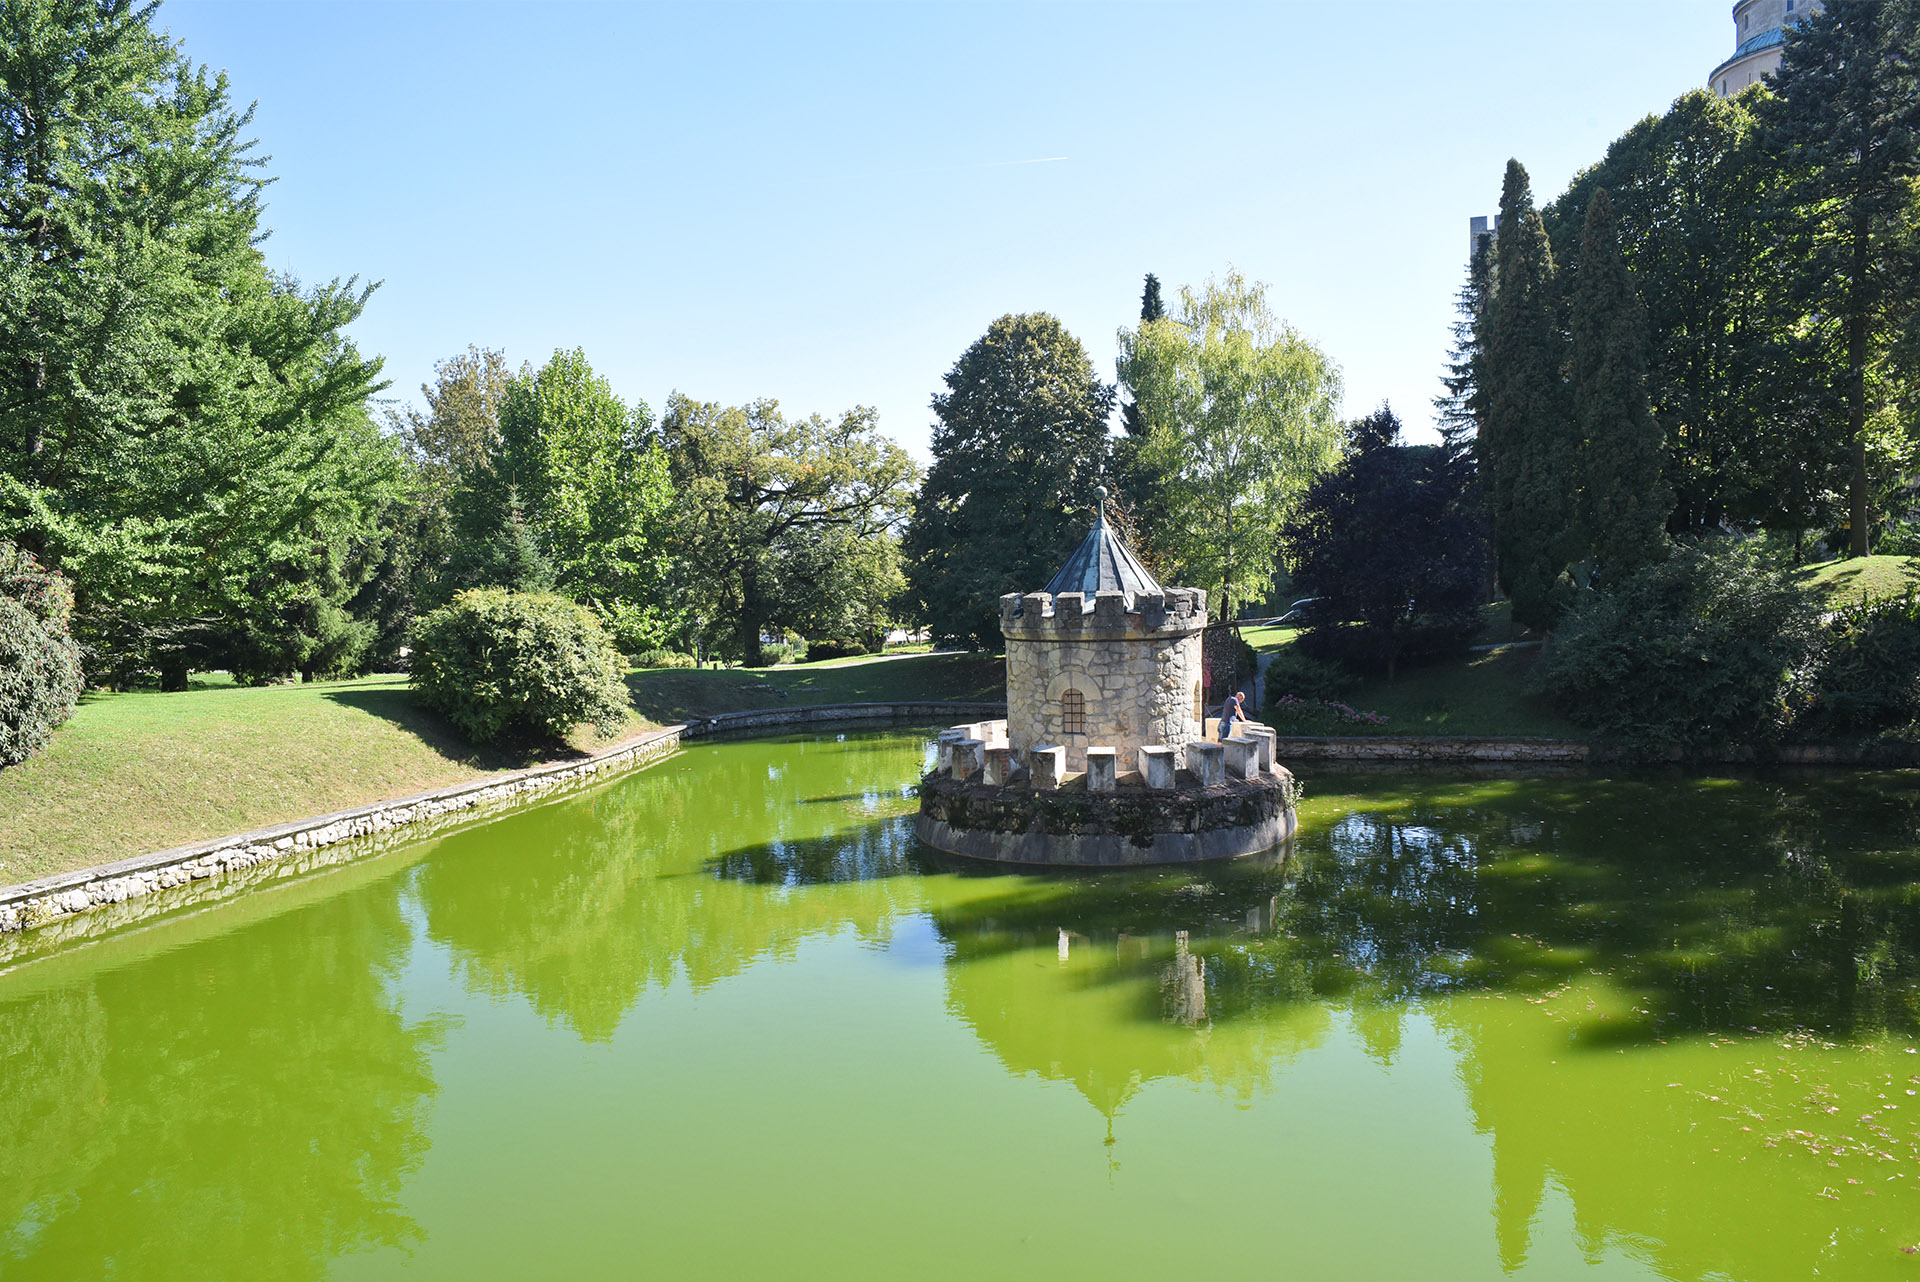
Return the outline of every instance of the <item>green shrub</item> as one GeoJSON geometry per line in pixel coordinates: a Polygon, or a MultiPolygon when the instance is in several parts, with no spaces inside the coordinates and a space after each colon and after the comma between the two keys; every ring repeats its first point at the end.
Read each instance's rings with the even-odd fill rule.
{"type": "Polygon", "coordinates": [[[769,667],[805,662],[809,652],[808,642],[797,636],[789,634],[782,641],[762,645],[762,666],[769,667]]]}
{"type": "Polygon", "coordinates": [[[1381,713],[1356,709],[1338,700],[1308,699],[1293,695],[1282,695],[1269,707],[1267,722],[1278,734],[1296,736],[1349,736],[1386,725],[1389,719],[1381,713]]]}
{"type": "Polygon", "coordinates": [[[831,638],[809,642],[806,651],[806,662],[813,662],[861,656],[871,653],[868,646],[861,641],[845,638],[831,638]]]}
{"type": "Polygon", "coordinates": [[[1910,589],[1904,596],[1842,608],[1828,621],[1826,651],[1816,687],[1813,708],[1807,727],[1810,734],[1843,735],[1875,734],[1907,727],[1920,720],[1920,589],[1910,589]]]}
{"type": "Polygon", "coordinates": [[[1531,682],[1569,717],[1614,744],[1649,759],[1666,758],[1676,747],[1686,753],[1745,748],[1779,741],[1810,703],[1820,647],[1818,615],[1787,575],[1748,547],[1699,545],[1678,550],[1672,557],[1582,601],[1536,665],[1531,682]]]}
{"type": "Polygon", "coordinates": [[[697,666],[696,660],[690,655],[668,649],[648,649],[634,656],[632,661],[633,667],[649,669],[689,669],[697,666]]]}
{"type": "Polygon", "coordinates": [[[1319,702],[1336,702],[1355,687],[1357,681],[1349,672],[1337,664],[1301,652],[1296,645],[1284,647],[1272,656],[1264,672],[1265,688],[1270,706],[1290,696],[1300,700],[1319,702]]]}
{"type": "Polygon", "coordinates": [[[560,739],[584,722],[605,734],[621,727],[630,707],[620,659],[601,624],[587,608],[555,594],[516,594],[500,588],[463,591],[451,604],[429,614],[417,627],[410,679],[421,700],[476,742],[487,743],[506,738],[560,739]]]}
{"type": "Polygon", "coordinates": [[[79,651],[70,634],[72,595],[64,577],[42,569],[33,557],[8,542],[0,541],[0,766],[18,763],[46,745],[54,730],[71,716],[83,685],[79,651]]]}

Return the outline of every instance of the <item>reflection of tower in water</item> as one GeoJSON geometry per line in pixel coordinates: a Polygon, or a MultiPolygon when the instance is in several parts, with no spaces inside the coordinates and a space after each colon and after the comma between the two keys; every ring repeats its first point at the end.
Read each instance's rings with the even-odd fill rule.
{"type": "Polygon", "coordinates": [[[954,946],[947,970],[948,1009],[966,1022],[1011,1074],[1069,1084],[1106,1119],[1106,1140],[1112,1143],[1116,1119],[1132,1098],[1158,1079],[1182,1079],[1245,1099],[1268,1089],[1277,1069],[1322,1040],[1329,1025],[1324,1006],[1304,1004],[1280,1017],[1219,1022],[1211,955],[1273,932],[1280,898],[1269,880],[1226,890],[1198,896],[1151,904],[1130,896],[1123,910],[1110,903],[1104,920],[1015,924],[1002,915],[965,922],[949,916],[936,920],[939,931],[954,946]]]}

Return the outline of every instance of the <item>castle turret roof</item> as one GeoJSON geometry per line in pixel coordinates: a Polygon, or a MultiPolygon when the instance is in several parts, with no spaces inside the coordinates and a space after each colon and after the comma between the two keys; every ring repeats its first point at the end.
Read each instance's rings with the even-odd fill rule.
{"type": "Polygon", "coordinates": [[[1126,593],[1129,611],[1141,594],[1160,594],[1165,591],[1106,523],[1103,510],[1089,535],[1049,582],[1044,591],[1053,595],[1065,592],[1084,592],[1089,610],[1097,592],[1118,590],[1126,593]]]}

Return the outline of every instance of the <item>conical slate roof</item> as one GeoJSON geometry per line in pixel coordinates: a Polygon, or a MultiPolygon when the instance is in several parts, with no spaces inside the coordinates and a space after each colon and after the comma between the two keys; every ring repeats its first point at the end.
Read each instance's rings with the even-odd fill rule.
{"type": "Polygon", "coordinates": [[[1106,523],[1103,510],[1087,538],[1058,571],[1045,588],[1046,593],[1083,592],[1090,610],[1096,592],[1116,590],[1126,592],[1129,610],[1140,594],[1161,594],[1164,590],[1106,523]]]}

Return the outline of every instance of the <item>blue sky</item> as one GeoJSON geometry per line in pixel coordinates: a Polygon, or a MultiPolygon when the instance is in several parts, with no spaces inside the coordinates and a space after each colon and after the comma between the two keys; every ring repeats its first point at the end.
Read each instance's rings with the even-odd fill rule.
{"type": "Polygon", "coordinates": [[[621,395],[660,407],[671,391],[731,403],[771,396],[797,414],[875,405],[884,428],[925,461],[932,395],[957,357],[1001,313],[1044,309],[1060,317],[1111,381],[1117,327],[1134,323],[1143,273],[1156,272],[1170,292],[1232,266],[1270,285],[1275,310],[1340,363],[1349,415],[1388,400],[1418,433],[1427,430],[1466,252],[1468,217],[1493,211],[1506,158],[1520,157],[1546,200],[1636,120],[1699,84],[1734,44],[1727,0],[1479,3],[644,5],[168,1],[158,17],[194,58],[229,72],[237,98],[258,101],[255,131],[279,181],[268,191],[269,261],[310,281],[355,274],[383,283],[353,333],[363,349],[385,355],[392,397],[415,400],[435,361],[477,343],[538,364],[557,347],[580,346],[621,395]]]}

